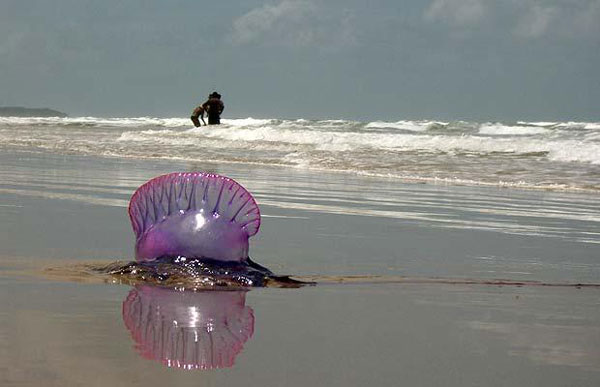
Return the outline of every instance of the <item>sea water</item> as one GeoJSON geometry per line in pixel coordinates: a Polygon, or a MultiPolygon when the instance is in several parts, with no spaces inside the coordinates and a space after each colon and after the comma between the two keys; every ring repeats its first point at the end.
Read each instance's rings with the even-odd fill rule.
{"type": "Polygon", "coordinates": [[[197,162],[236,163],[287,167],[319,171],[336,171],[394,179],[439,183],[600,192],[600,122],[444,122],[427,120],[362,122],[341,120],[225,119],[222,125],[194,128],[187,118],[103,118],[85,117],[63,118],[28,118],[0,117],[0,148],[5,149],[38,149],[60,154],[73,154],[130,158],[150,158],[197,162]]]}

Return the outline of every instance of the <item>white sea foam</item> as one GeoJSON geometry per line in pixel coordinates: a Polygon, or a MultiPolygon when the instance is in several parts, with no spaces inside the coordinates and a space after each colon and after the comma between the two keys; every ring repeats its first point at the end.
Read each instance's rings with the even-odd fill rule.
{"type": "Polygon", "coordinates": [[[417,132],[421,132],[425,131],[435,125],[445,126],[449,124],[445,122],[427,121],[399,121],[393,122],[377,121],[368,123],[365,127],[367,128],[390,129],[397,129],[417,132]]]}
{"type": "Polygon", "coordinates": [[[332,170],[388,177],[457,184],[477,184],[510,187],[539,187],[555,189],[600,189],[600,123],[581,123],[522,122],[518,124],[458,122],[448,123],[428,120],[362,123],[342,120],[225,119],[220,126],[193,127],[188,118],[156,118],[152,117],[114,118],[77,117],[69,118],[28,118],[0,117],[0,147],[9,147],[116,157],[147,157],[200,162],[230,162],[332,170]]]}
{"type": "Polygon", "coordinates": [[[518,121],[517,124],[520,125],[534,126],[547,127],[551,127],[557,125],[557,122],[534,122],[518,121]]]}
{"type": "Polygon", "coordinates": [[[591,130],[600,130],[600,123],[586,123],[584,127],[584,129],[591,130]]]}
{"type": "Polygon", "coordinates": [[[271,123],[276,120],[268,119],[256,119],[250,117],[243,119],[222,119],[222,123],[233,126],[238,127],[247,127],[249,126],[254,127],[258,127],[267,125],[271,123]]]}
{"type": "Polygon", "coordinates": [[[43,125],[47,126],[52,125],[59,126],[63,125],[70,126],[78,125],[83,126],[102,126],[130,128],[148,126],[174,127],[191,126],[189,119],[175,118],[161,118],[145,117],[123,118],[109,118],[87,117],[67,117],[63,118],[55,117],[0,117],[0,125],[23,125],[34,126],[43,125]]]}
{"type": "Polygon", "coordinates": [[[250,127],[244,126],[234,127],[228,126],[195,128],[186,130],[164,129],[160,130],[130,131],[123,132],[117,140],[121,142],[131,141],[144,142],[175,146],[184,145],[206,146],[206,138],[231,148],[245,149],[250,146],[254,149],[270,150],[272,147],[281,149],[281,145],[288,145],[291,151],[297,146],[312,146],[313,149],[332,152],[357,150],[365,148],[404,152],[414,152],[419,151],[452,154],[468,153],[481,155],[492,154],[511,154],[515,155],[544,154],[551,160],[600,164],[600,144],[594,143],[581,144],[581,141],[562,139],[538,139],[522,140],[523,130],[529,135],[533,134],[546,133],[546,129],[519,127],[506,129],[498,125],[484,127],[483,134],[489,133],[518,136],[514,138],[508,137],[497,138],[472,135],[455,136],[439,135],[414,135],[403,133],[394,133],[352,132],[342,133],[304,129],[285,129],[280,127],[264,126],[250,127]]]}
{"type": "Polygon", "coordinates": [[[550,161],[573,162],[586,162],[595,165],[600,165],[600,144],[582,144],[581,142],[573,141],[569,141],[568,143],[564,143],[563,146],[558,145],[553,147],[550,151],[548,157],[550,161]]]}
{"type": "Polygon", "coordinates": [[[485,124],[480,127],[479,132],[480,134],[489,135],[519,135],[517,136],[532,135],[546,133],[550,131],[539,126],[546,126],[544,125],[536,125],[536,127],[524,126],[508,126],[500,124],[485,124]]]}
{"type": "Polygon", "coordinates": [[[600,123],[596,122],[566,122],[562,123],[557,123],[555,126],[559,128],[570,129],[587,129],[592,130],[600,128],[600,123]]]}

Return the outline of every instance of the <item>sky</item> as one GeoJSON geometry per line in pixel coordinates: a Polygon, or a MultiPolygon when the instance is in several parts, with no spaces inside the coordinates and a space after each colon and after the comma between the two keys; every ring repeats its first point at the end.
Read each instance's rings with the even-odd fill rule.
{"type": "Polygon", "coordinates": [[[221,93],[226,106],[224,117],[350,119],[361,121],[415,119],[502,121],[600,121],[600,0],[237,0],[202,1],[198,0],[0,0],[0,106],[52,107],[74,116],[130,117],[134,116],[185,117],[215,89],[221,93]]]}

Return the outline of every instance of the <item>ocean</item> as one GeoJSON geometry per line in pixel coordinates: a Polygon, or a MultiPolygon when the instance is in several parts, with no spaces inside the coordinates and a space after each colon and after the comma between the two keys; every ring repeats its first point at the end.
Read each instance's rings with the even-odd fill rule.
{"type": "Polygon", "coordinates": [[[227,119],[219,126],[194,128],[187,118],[104,118],[84,117],[62,118],[24,118],[0,117],[0,148],[41,150],[58,154],[72,154],[129,158],[147,158],[197,162],[237,163],[345,173],[386,178],[401,181],[417,181],[438,184],[490,186],[513,188],[598,192],[600,188],[600,123],[594,122],[444,122],[427,120],[390,122],[386,121],[360,122],[343,120],[227,119]]]}

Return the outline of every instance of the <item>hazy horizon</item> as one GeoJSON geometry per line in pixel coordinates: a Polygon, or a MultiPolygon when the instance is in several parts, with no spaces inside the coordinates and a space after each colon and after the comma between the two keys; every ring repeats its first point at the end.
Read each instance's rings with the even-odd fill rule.
{"type": "Polygon", "coordinates": [[[487,121],[600,121],[600,76],[600,0],[562,0],[493,2],[489,0],[411,0],[400,5],[390,0],[379,0],[367,4],[354,0],[288,0],[205,3],[183,0],[169,2],[108,0],[100,3],[89,0],[59,0],[49,3],[39,0],[5,0],[0,7],[0,105],[55,109],[73,116],[124,117],[144,116],[185,117],[214,89],[222,93],[226,108],[224,117],[353,119],[362,121],[413,119],[487,121]]]}

